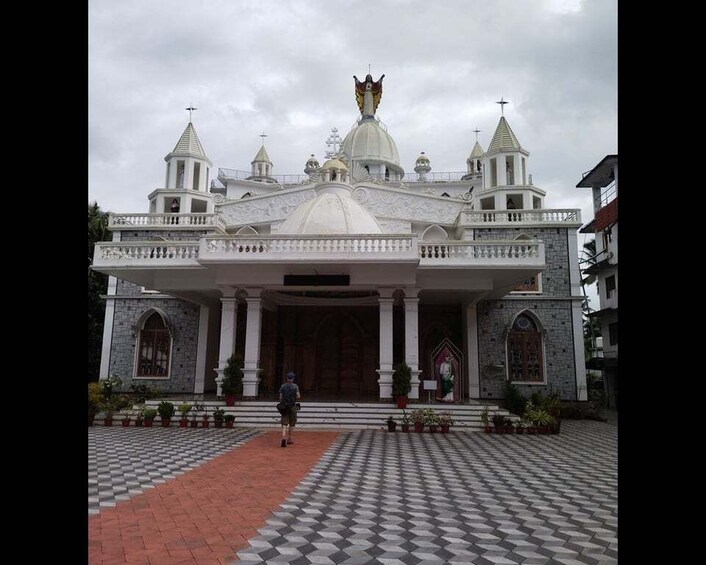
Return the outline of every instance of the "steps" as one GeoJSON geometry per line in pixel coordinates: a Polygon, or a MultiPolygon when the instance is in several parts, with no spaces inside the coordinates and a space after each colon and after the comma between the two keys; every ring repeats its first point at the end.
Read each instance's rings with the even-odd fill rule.
{"type": "MultiPolygon", "coordinates": [[[[403,411],[391,403],[321,402],[301,402],[302,409],[298,413],[297,428],[304,429],[377,429],[386,428],[386,419],[393,415],[399,426],[403,411]]],[[[233,407],[225,407],[225,401],[204,401],[206,409],[211,417],[209,427],[213,427],[212,410],[221,407],[226,414],[235,414],[234,427],[265,428],[278,428],[280,424],[280,416],[275,407],[276,401],[250,401],[236,402],[233,407]]],[[[405,410],[408,415],[415,409],[433,408],[438,412],[450,412],[454,421],[452,429],[468,431],[483,431],[480,415],[485,405],[471,400],[472,404],[460,404],[456,405],[419,403],[409,404],[405,410]]],[[[488,409],[491,421],[494,414],[511,415],[508,411],[490,403],[488,409]]],[[[177,406],[184,400],[157,399],[147,401],[144,406],[156,408],[161,400],[170,400],[177,406]]],[[[172,422],[172,427],[177,427],[180,416],[177,411],[172,422]]],[[[159,416],[155,420],[155,426],[159,426],[159,416]]],[[[101,425],[103,421],[96,418],[96,424],[101,425]]],[[[113,425],[121,425],[116,420],[113,425]]],[[[199,413],[198,420],[202,420],[199,413]]]]}

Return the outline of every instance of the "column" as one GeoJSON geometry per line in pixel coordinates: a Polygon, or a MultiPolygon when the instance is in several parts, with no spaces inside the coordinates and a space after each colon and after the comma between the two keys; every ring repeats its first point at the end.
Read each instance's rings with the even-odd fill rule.
{"type": "Polygon", "coordinates": [[[194,394],[203,394],[205,386],[206,368],[207,340],[208,336],[209,314],[210,309],[206,305],[201,305],[199,315],[199,329],[197,345],[196,362],[196,369],[194,387],[194,394]]]}
{"type": "MultiPolygon", "coordinates": [[[[107,293],[105,313],[101,354],[101,360],[99,370],[99,380],[103,380],[109,378],[110,352],[111,354],[113,328],[115,308],[115,299],[110,297],[116,295],[117,287],[117,278],[111,275],[108,279],[107,293]]],[[[112,241],[117,242],[121,241],[121,231],[115,231],[112,235],[112,241]]]]}
{"type": "Polygon", "coordinates": [[[247,314],[245,348],[243,387],[243,399],[253,399],[257,397],[259,385],[259,374],[261,370],[259,364],[261,337],[261,328],[262,308],[260,296],[262,289],[248,289],[246,298],[247,306],[247,314]]]}
{"type": "Polygon", "coordinates": [[[380,400],[392,399],[392,379],[393,369],[392,365],[393,357],[393,300],[392,295],[395,289],[379,289],[380,326],[379,337],[379,355],[380,365],[377,371],[379,378],[380,400]]]}
{"type": "Polygon", "coordinates": [[[224,296],[221,299],[221,321],[218,364],[218,368],[215,369],[218,375],[216,379],[218,396],[222,396],[221,384],[223,377],[223,371],[226,367],[227,361],[234,351],[234,347],[236,334],[237,310],[237,300],[235,296],[236,289],[231,287],[224,287],[220,289],[224,296]]]}
{"type": "Polygon", "coordinates": [[[419,389],[420,381],[419,376],[421,372],[419,368],[418,322],[418,310],[419,298],[417,297],[419,289],[405,289],[404,307],[405,315],[405,360],[411,369],[411,389],[408,395],[410,399],[419,399],[419,389]]]}
{"type": "Polygon", "coordinates": [[[472,303],[465,305],[465,324],[466,354],[467,373],[469,377],[469,399],[480,399],[480,381],[478,339],[477,308],[477,300],[472,303]]]}

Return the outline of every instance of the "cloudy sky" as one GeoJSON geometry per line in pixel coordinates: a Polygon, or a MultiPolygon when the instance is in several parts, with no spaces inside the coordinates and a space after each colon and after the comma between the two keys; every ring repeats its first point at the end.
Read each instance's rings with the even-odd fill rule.
{"type": "Polygon", "coordinates": [[[196,106],[192,121],[214,167],[249,170],[264,131],[275,174],[300,174],[310,153],[323,160],[332,126],[344,137],[359,114],[355,100],[353,74],[363,79],[370,63],[374,79],[385,73],[383,96],[377,113],[397,143],[403,168],[410,173],[421,150],[425,151],[435,172],[465,170],[465,161],[472,148],[477,127],[481,144],[486,150],[499,119],[501,95],[506,100],[505,115],[523,147],[531,153],[527,166],[535,184],[547,191],[546,208],[580,208],[585,222],[593,215],[589,189],[575,189],[576,182],[607,154],[617,153],[617,2],[613,0],[326,0],[89,0],[89,201],[97,201],[102,209],[115,212],[147,212],[149,192],[164,185],[165,155],[172,150],[188,122],[187,105],[196,106]]]}

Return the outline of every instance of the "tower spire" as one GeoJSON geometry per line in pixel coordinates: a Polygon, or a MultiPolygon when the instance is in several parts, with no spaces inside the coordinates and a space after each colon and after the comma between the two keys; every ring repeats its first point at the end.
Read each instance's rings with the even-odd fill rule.
{"type": "Polygon", "coordinates": [[[504,105],[509,103],[509,102],[504,100],[502,96],[501,97],[500,101],[495,102],[501,105],[501,116],[504,116],[504,105]]]}
{"type": "Polygon", "coordinates": [[[193,111],[199,109],[195,107],[194,108],[191,104],[189,107],[185,108],[188,112],[189,110],[189,123],[193,122],[192,121],[192,113],[193,111]]]}

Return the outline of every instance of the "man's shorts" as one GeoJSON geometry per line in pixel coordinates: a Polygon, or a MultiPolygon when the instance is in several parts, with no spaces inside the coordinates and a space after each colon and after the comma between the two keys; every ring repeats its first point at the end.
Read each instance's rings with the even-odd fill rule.
{"type": "Polygon", "coordinates": [[[281,416],[281,425],[288,425],[292,427],[295,427],[297,420],[297,410],[296,405],[290,408],[288,412],[281,416]]]}

